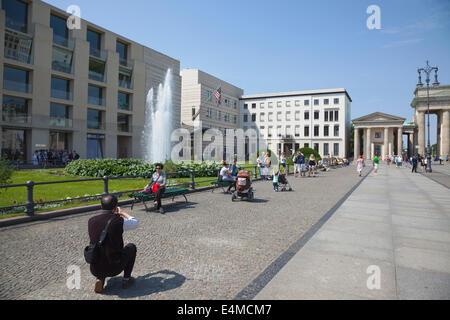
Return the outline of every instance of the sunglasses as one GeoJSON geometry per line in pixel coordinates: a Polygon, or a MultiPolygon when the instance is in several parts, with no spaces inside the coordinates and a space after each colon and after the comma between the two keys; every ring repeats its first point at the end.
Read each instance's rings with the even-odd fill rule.
{"type": "Polygon", "coordinates": [[[157,171],[159,169],[160,171],[161,167],[156,167],[157,171]]]}

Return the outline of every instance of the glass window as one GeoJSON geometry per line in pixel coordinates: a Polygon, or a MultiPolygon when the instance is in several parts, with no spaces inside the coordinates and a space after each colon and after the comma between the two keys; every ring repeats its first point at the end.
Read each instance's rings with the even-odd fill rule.
{"type": "Polygon", "coordinates": [[[339,98],[334,98],[334,104],[339,104],[339,98]]]}
{"type": "Polygon", "coordinates": [[[244,109],[248,109],[248,104],[244,104],[244,109]]]}
{"type": "Polygon", "coordinates": [[[334,112],[334,121],[339,121],[339,112],[340,111],[336,110],[334,112]]]}
{"type": "Polygon", "coordinates": [[[89,109],[87,111],[87,128],[90,129],[102,129],[102,115],[101,111],[97,110],[89,109]]]}
{"type": "Polygon", "coordinates": [[[233,108],[236,109],[237,109],[237,101],[234,101],[233,104],[233,108]]]}
{"type": "Polygon", "coordinates": [[[206,90],[206,99],[207,101],[211,101],[212,97],[212,91],[208,90],[206,90]]]}
{"type": "Polygon", "coordinates": [[[129,124],[129,115],[117,113],[117,127],[119,132],[128,132],[130,131],[129,124]]]}
{"type": "Polygon", "coordinates": [[[21,69],[12,68],[10,67],[4,66],[3,79],[3,89],[27,93],[31,93],[31,86],[29,83],[29,72],[21,69]]]}
{"type": "Polygon", "coordinates": [[[273,121],[273,112],[269,112],[268,115],[268,121],[273,121]]]}
{"type": "Polygon", "coordinates": [[[295,120],[300,120],[300,111],[296,111],[295,114],[295,120]]]}
{"type": "Polygon", "coordinates": [[[66,19],[52,14],[50,16],[50,26],[53,30],[53,43],[55,43],[59,45],[66,46],[68,45],[68,34],[69,36],[66,19]]]}
{"type": "Polygon", "coordinates": [[[271,137],[272,137],[272,132],[273,128],[274,127],[270,126],[268,128],[268,135],[266,136],[271,137]]]}
{"type": "Polygon", "coordinates": [[[329,99],[324,99],[324,105],[329,105],[329,99]]]}
{"type": "Polygon", "coordinates": [[[329,121],[333,121],[333,111],[329,111],[329,121]]]}
{"type": "Polygon", "coordinates": [[[244,115],[243,116],[243,120],[244,122],[248,122],[248,115],[246,114],[244,115]]]}
{"type": "Polygon", "coordinates": [[[324,143],[323,148],[324,152],[323,150],[323,155],[326,156],[329,154],[329,145],[328,143],[324,143]]]}
{"type": "Polygon", "coordinates": [[[339,125],[335,125],[334,128],[334,136],[337,137],[339,136],[339,125]]]}
{"type": "Polygon", "coordinates": [[[130,99],[130,95],[126,93],[120,92],[118,92],[118,108],[124,110],[131,110],[130,99]]]}
{"type": "Polygon", "coordinates": [[[119,41],[116,41],[116,51],[119,55],[119,61],[122,62],[127,60],[128,58],[128,45],[119,41]]]}
{"type": "Polygon", "coordinates": [[[105,105],[103,104],[102,93],[102,88],[94,86],[89,85],[88,88],[88,104],[99,105],[105,105]]]}
{"type": "Polygon", "coordinates": [[[69,115],[69,108],[68,106],[51,103],[50,108],[50,126],[65,127],[71,127],[71,121],[69,115]]]}
{"type": "Polygon", "coordinates": [[[305,106],[309,106],[309,100],[304,100],[304,104],[305,106]]]}
{"type": "Polygon", "coordinates": [[[286,107],[290,107],[291,105],[290,101],[286,101],[286,107]]]}
{"type": "Polygon", "coordinates": [[[282,106],[282,102],[281,101],[277,101],[277,107],[281,107],[282,106]]]}
{"type": "Polygon", "coordinates": [[[70,81],[68,80],[63,79],[55,77],[51,77],[51,97],[61,99],[69,100],[71,99],[70,88],[70,81]]]}
{"type": "Polygon", "coordinates": [[[233,123],[236,124],[237,122],[237,115],[233,115],[233,123]]]}
{"type": "Polygon", "coordinates": [[[52,56],[52,68],[53,70],[67,73],[72,73],[72,59],[73,53],[69,50],[65,50],[62,48],[57,47],[53,47],[52,56]]]}
{"type": "Polygon", "coordinates": [[[324,121],[328,121],[328,111],[324,111],[324,121]]]}
{"type": "Polygon", "coordinates": [[[265,113],[263,112],[261,113],[260,114],[260,122],[264,122],[265,120],[265,113]]]}
{"type": "Polygon", "coordinates": [[[87,137],[87,149],[86,158],[88,159],[103,158],[103,149],[104,135],[88,134],[87,137]]]}
{"type": "Polygon", "coordinates": [[[22,1],[16,0],[2,0],[2,9],[5,10],[5,16],[6,20],[5,27],[16,30],[23,33],[27,33],[28,6],[28,4],[22,1]]]}
{"type": "Polygon", "coordinates": [[[339,143],[334,143],[334,156],[339,156],[339,143]]]}
{"type": "MultiPolygon", "coordinates": [[[[105,81],[105,76],[104,78],[105,72],[105,68],[106,64],[104,61],[100,61],[96,59],[90,58],[89,61],[89,79],[102,82],[105,81]]],[[[120,73],[119,75],[119,82],[120,80],[120,73]]]]}
{"type": "Polygon", "coordinates": [[[314,150],[317,152],[319,152],[319,143],[314,143],[314,150]]]}
{"type": "Polygon", "coordinates": [[[252,120],[252,122],[255,122],[256,120],[256,115],[254,112],[251,116],[252,120]]]}
{"type": "Polygon", "coordinates": [[[298,100],[295,101],[295,106],[300,106],[300,101],[298,100]]]}
{"type": "Polygon", "coordinates": [[[57,151],[64,151],[69,149],[68,144],[68,133],[50,131],[49,136],[49,146],[50,150],[57,151]]]}
{"type": "Polygon", "coordinates": [[[309,126],[305,126],[304,129],[304,135],[305,137],[309,137],[309,126]]]}
{"type": "Polygon", "coordinates": [[[264,103],[260,103],[260,109],[264,109],[264,103]]]}
{"type": "Polygon", "coordinates": [[[280,137],[282,136],[282,126],[280,125],[278,126],[277,127],[277,136],[280,137]]]}
{"type": "Polygon", "coordinates": [[[87,32],[87,41],[89,42],[90,46],[90,54],[98,57],[99,55],[100,57],[101,41],[101,34],[94,31],[88,29],[87,32]]]}
{"type": "Polygon", "coordinates": [[[319,111],[314,111],[314,119],[317,120],[319,119],[319,111]]]}
{"type": "Polygon", "coordinates": [[[3,97],[2,116],[2,120],[13,123],[29,123],[28,110],[28,101],[25,99],[10,97],[4,95],[3,97]]]}
{"type": "Polygon", "coordinates": [[[304,143],[304,148],[309,148],[309,143],[304,143]]]}
{"type": "Polygon", "coordinates": [[[268,102],[268,108],[273,108],[273,103],[272,102],[268,102]]]}
{"type": "Polygon", "coordinates": [[[252,103],[252,109],[256,109],[256,103],[252,103]]]}
{"type": "Polygon", "coordinates": [[[295,126],[295,135],[296,137],[300,136],[300,126],[295,126]]]}
{"type": "Polygon", "coordinates": [[[277,112],[277,121],[281,121],[282,119],[282,112],[277,112]]]}
{"type": "Polygon", "coordinates": [[[2,143],[1,156],[6,158],[12,161],[26,161],[26,148],[27,150],[26,132],[25,130],[15,129],[10,129],[2,128],[2,143]]]}
{"type": "Polygon", "coordinates": [[[325,126],[324,127],[324,136],[327,137],[329,136],[329,126],[327,125],[325,126]]]}
{"type": "Polygon", "coordinates": [[[304,114],[304,120],[309,120],[309,111],[305,111],[304,114]]]}
{"type": "Polygon", "coordinates": [[[319,99],[314,99],[314,105],[319,105],[319,99]]]}
{"type": "Polygon", "coordinates": [[[315,137],[319,136],[319,126],[317,125],[315,126],[314,127],[314,135],[315,137]]]}
{"type": "Polygon", "coordinates": [[[290,111],[286,111],[286,121],[290,121],[291,119],[291,112],[290,111]]]}

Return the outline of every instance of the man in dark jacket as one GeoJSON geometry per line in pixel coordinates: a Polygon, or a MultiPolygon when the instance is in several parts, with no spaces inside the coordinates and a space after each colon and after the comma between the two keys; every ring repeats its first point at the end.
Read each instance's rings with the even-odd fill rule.
{"type": "Polygon", "coordinates": [[[88,230],[91,244],[99,241],[101,233],[105,228],[109,220],[111,219],[105,240],[100,248],[100,257],[96,263],[90,266],[91,273],[97,278],[94,289],[95,293],[102,293],[106,277],[113,277],[124,271],[124,277],[121,285],[125,289],[129,287],[134,283],[134,279],[131,275],[136,256],[136,246],[133,244],[127,244],[124,248],[123,237],[123,231],[135,229],[138,227],[138,221],[123,211],[118,206],[118,200],[116,196],[112,195],[107,195],[102,197],[101,202],[101,206],[104,212],[101,214],[89,219],[88,224],[88,230]]]}
{"type": "Polygon", "coordinates": [[[418,159],[417,156],[413,156],[415,157],[412,157],[412,168],[411,172],[413,173],[414,172],[418,173],[417,172],[418,159]]]}

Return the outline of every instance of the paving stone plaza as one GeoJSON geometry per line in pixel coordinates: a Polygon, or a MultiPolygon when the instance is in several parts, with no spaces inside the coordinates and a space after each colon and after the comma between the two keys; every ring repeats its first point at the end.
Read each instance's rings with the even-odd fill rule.
{"type": "Polygon", "coordinates": [[[87,220],[99,212],[84,213],[8,227],[0,228],[0,299],[176,299],[450,299],[450,165],[434,166],[434,181],[420,173],[412,174],[408,169],[382,166],[376,176],[369,165],[364,169],[362,178],[358,177],[353,164],[348,167],[333,169],[314,178],[287,178],[295,191],[274,193],[271,182],[254,181],[255,202],[231,202],[231,195],[223,194],[219,189],[188,194],[188,203],[166,200],[166,215],[161,215],[155,211],[145,212],[143,205],[136,205],[132,212],[129,205],[122,208],[140,220],[139,229],[124,233],[124,244],[131,242],[137,245],[137,256],[133,274],[137,283],[126,291],[121,288],[122,274],[113,278],[108,278],[103,293],[97,294],[92,290],[95,280],[84,260],[82,249],[88,244],[87,220]],[[368,266],[376,266],[381,276],[377,288],[370,288],[368,266]],[[73,270],[80,270],[79,288],[70,285],[73,270]]]}

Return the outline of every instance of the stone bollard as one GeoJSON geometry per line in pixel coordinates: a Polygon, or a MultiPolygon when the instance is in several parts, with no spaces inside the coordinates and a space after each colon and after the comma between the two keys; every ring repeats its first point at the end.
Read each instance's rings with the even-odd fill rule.
{"type": "Polygon", "coordinates": [[[25,213],[30,216],[33,216],[34,214],[34,203],[33,196],[34,182],[32,181],[27,181],[27,199],[25,213]]]}

